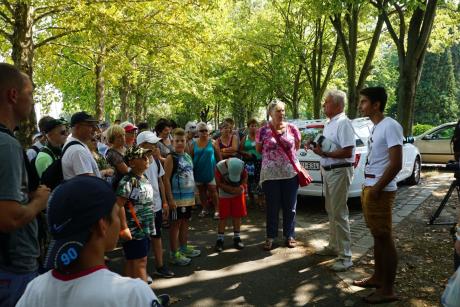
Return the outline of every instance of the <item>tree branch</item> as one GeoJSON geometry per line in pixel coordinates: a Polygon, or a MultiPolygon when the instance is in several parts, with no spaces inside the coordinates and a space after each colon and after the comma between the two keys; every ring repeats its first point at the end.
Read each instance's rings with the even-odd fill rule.
{"type": "Polygon", "coordinates": [[[2,0],[2,2],[10,13],[12,15],[14,15],[14,10],[10,3],[8,3],[10,2],[6,0],[2,0]]]}
{"type": "Polygon", "coordinates": [[[426,49],[425,47],[428,42],[432,29],[436,13],[437,0],[432,0],[428,2],[426,9],[425,7],[423,22],[422,26],[418,40],[418,43],[415,52],[416,56],[420,57],[421,53],[426,49]]]}
{"type": "Polygon", "coordinates": [[[3,20],[7,23],[11,25],[14,25],[14,23],[11,18],[6,15],[5,13],[0,10],[0,18],[1,16],[3,20]]]}
{"type": "Polygon", "coordinates": [[[72,33],[74,33],[82,31],[83,30],[71,30],[69,31],[63,32],[59,34],[49,37],[40,42],[36,44],[35,44],[34,48],[37,49],[43,46],[52,41],[62,37],[68,35],[72,33]]]}
{"type": "Polygon", "coordinates": [[[64,8],[60,9],[55,9],[44,13],[40,15],[35,18],[33,23],[35,24],[39,22],[42,19],[48,16],[64,11],[64,8]]]}
{"type": "Polygon", "coordinates": [[[12,38],[12,34],[7,33],[5,30],[1,29],[0,30],[0,34],[5,37],[5,38],[11,42],[12,38]]]}
{"type": "Polygon", "coordinates": [[[75,64],[89,71],[92,71],[92,68],[85,65],[65,55],[61,53],[60,53],[56,55],[58,55],[58,56],[63,58],[69,61],[70,62],[75,64]]]}

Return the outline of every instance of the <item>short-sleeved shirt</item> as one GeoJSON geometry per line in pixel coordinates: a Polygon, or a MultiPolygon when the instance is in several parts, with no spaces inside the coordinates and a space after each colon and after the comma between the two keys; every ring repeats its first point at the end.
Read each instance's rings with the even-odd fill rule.
{"type": "Polygon", "coordinates": [[[154,212],[159,212],[162,208],[162,202],[161,195],[159,187],[159,177],[160,179],[163,175],[164,177],[165,172],[161,163],[157,163],[153,158],[150,161],[150,163],[149,168],[145,171],[145,175],[148,179],[152,187],[153,191],[153,208],[154,212]],[[159,165],[160,169],[158,171],[158,167],[159,165]]]}
{"type": "Polygon", "coordinates": [[[64,147],[72,141],[80,142],[82,146],[78,144],[73,145],[67,148],[62,158],[62,164],[63,176],[64,180],[68,180],[76,176],[84,174],[93,173],[96,177],[101,177],[97,164],[86,144],[77,139],[73,137],[69,137],[64,147]]]}
{"type": "MultiPolygon", "coordinates": [[[[25,165],[23,149],[18,141],[12,136],[6,133],[0,132],[0,160],[4,162],[0,164],[0,200],[7,201],[15,201],[25,206],[28,205],[29,200],[28,195],[28,179],[25,165]]],[[[3,256],[0,252],[0,269],[6,271],[17,273],[24,273],[33,272],[38,269],[38,264],[37,259],[39,255],[38,235],[38,231],[36,219],[35,219],[21,228],[13,231],[8,234],[9,239],[7,249],[11,264],[7,265],[3,256]]]]}
{"type": "Polygon", "coordinates": [[[126,221],[131,233],[133,239],[142,239],[155,234],[153,203],[153,189],[148,179],[144,176],[138,177],[131,173],[129,173],[122,178],[119,184],[116,192],[117,196],[125,198],[131,201],[136,215],[140,225],[140,229],[136,222],[128,206],[125,206],[126,221]]]}
{"type": "MultiPolygon", "coordinates": [[[[48,148],[53,154],[52,157],[48,152],[40,151],[35,160],[35,167],[40,178],[45,170],[56,160],[60,157],[60,154],[55,153],[52,149],[48,148]]],[[[46,147],[48,146],[43,146],[46,147]]]]}
{"type": "Polygon", "coordinates": [[[187,206],[193,206],[195,203],[195,184],[193,170],[193,164],[192,159],[187,153],[181,154],[174,153],[173,159],[177,159],[177,167],[175,172],[171,176],[171,187],[173,198],[175,202],[178,207],[187,206]]]}
{"type": "Polygon", "coordinates": [[[157,141],[157,147],[159,148],[161,156],[164,157],[166,157],[169,153],[173,152],[173,147],[172,143],[169,145],[164,144],[162,140],[161,139],[158,143],[157,141]]]}
{"type": "Polygon", "coordinates": [[[111,271],[104,267],[100,266],[75,274],[63,275],[53,270],[37,277],[29,283],[23,295],[16,306],[23,307],[33,306],[37,307],[60,306],[109,307],[134,306],[158,306],[153,303],[157,298],[153,291],[146,283],[139,279],[134,279],[127,277],[123,277],[111,271]]]}
{"type": "Polygon", "coordinates": [[[114,173],[113,178],[114,178],[116,182],[120,180],[122,178],[123,174],[119,174],[116,167],[118,165],[121,163],[124,163],[124,159],[122,154],[116,150],[112,148],[109,148],[106,153],[106,160],[114,169],[114,173]]]}
{"type": "MultiPolygon", "coordinates": [[[[229,179],[229,173],[228,168],[226,164],[226,160],[221,160],[223,161],[218,162],[216,166],[215,176],[221,180],[228,184],[232,184],[230,180],[229,179]]],[[[239,193],[241,194],[233,194],[225,192],[223,189],[219,188],[219,197],[222,198],[232,198],[236,196],[238,196],[244,193],[244,192],[239,193]]],[[[241,174],[241,179],[245,178],[248,176],[247,172],[243,167],[241,174]]],[[[240,183],[237,184],[240,185],[240,183]]]]}
{"type": "Polygon", "coordinates": [[[352,156],[349,158],[341,158],[339,159],[335,158],[323,157],[319,160],[322,166],[327,166],[335,164],[345,163],[349,162],[353,163],[355,160],[355,144],[356,144],[354,131],[350,121],[346,115],[342,112],[329,120],[324,127],[323,136],[331,141],[339,148],[344,148],[348,147],[353,146],[352,156]]]}
{"type": "MultiPolygon", "coordinates": [[[[386,117],[375,126],[374,126],[370,137],[368,141],[368,154],[365,169],[365,174],[375,175],[375,178],[365,178],[364,186],[374,186],[382,176],[389,164],[389,148],[399,145],[403,146],[403,130],[400,124],[392,118],[386,117]]],[[[387,191],[396,191],[397,189],[396,177],[382,190],[387,191]]]]}
{"type": "MultiPolygon", "coordinates": [[[[260,184],[267,180],[289,179],[297,175],[297,173],[287,157],[286,153],[280,146],[273,135],[272,130],[268,124],[258,130],[256,137],[256,143],[257,143],[262,145],[262,163],[260,177],[260,184]]],[[[292,124],[288,123],[284,131],[280,136],[280,140],[295,163],[300,167],[296,154],[295,143],[300,141],[301,137],[298,128],[292,124]]]]}
{"type": "Polygon", "coordinates": [[[42,143],[38,141],[34,143],[33,146],[26,151],[26,154],[30,162],[31,161],[37,157],[38,153],[36,149],[35,150],[36,147],[39,151],[42,147],[43,149],[44,144],[42,144],[42,143]],[[35,148],[33,148],[34,146],[35,148]]]}

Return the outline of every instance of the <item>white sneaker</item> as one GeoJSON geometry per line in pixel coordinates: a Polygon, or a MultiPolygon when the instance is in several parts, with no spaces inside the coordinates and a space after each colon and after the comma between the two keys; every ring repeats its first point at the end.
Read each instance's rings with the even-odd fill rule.
{"type": "Polygon", "coordinates": [[[335,271],[336,272],[340,272],[345,271],[350,268],[353,264],[354,263],[350,260],[341,259],[337,259],[335,263],[332,265],[331,270],[335,271]]]}
{"type": "Polygon", "coordinates": [[[336,256],[339,254],[336,251],[328,246],[326,246],[321,249],[316,251],[315,253],[316,255],[327,256],[336,256]]]}

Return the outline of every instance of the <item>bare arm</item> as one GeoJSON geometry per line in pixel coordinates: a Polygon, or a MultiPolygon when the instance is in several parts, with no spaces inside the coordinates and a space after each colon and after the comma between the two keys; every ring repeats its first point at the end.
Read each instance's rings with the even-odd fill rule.
{"type": "Polygon", "coordinates": [[[335,150],[336,151],[328,152],[326,154],[321,150],[320,146],[317,146],[312,149],[314,153],[320,156],[326,156],[330,158],[334,158],[339,159],[344,158],[348,158],[352,157],[353,150],[354,146],[351,146],[335,150]]]}
{"type": "Polygon", "coordinates": [[[174,210],[176,207],[173,197],[172,192],[171,184],[171,180],[173,168],[173,158],[170,154],[166,159],[164,168],[165,172],[163,183],[164,183],[165,193],[168,201],[169,207],[170,209],[174,210]]]}
{"type": "Polygon", "coordinates": [[[129,168],[128,167],[124,162],[120,162],[119,164],[115,165],[115,167],[117,171],[117,173],[123,175],[128,173],[129,172],[129,168]]]}
{"type": "Polygon", "coordinates": [[[214,150],[214,151],[216,162],[218,162],[222,160],[222,156],[219,148],[217,142],[213,140],[212,142],[214,150]]]}
{"type": "Polygon", "coordinates": [[[243,191],[241,187],[239,186],[236,187],[225,183],[222,179],[221,176],[215,176],[216,183],[217,187],[221,189],[227,193],[234,194],[239,194],[243,191]]]}
{"type": "Polygon", "coordinates": [[[163,177],[159,177],[158,180],[159,190],[160,188],[160,193],[162,201],[162,206],[163,214],[166,218],[167,217],[169,213],[169,209],[165,191],[165,187],[163,181],[163,177]]]}
{"type": "Polygon", "coordinates": [[[0,208],[2,208],[2,212],[0,215],[0,231],[8,233],[21,228],[31,222],[35,218],[38,213],[46,208],[47,203],[50,192],[50,189],[45,186],[41,185],[37,189],[32,195],[31,201],[26,205],[21,205],[18,201],[2,200],[0,202],[0,208]]]}
{"type": "Polygon", "coordinates": [[[130,240],[132,239],[132,237],[126,221],[125,205],[127,201],[127,198],[117,196],[117,205],[120,206],[119,214],[120,222],[120,235],[123,239],[130,240]]]}

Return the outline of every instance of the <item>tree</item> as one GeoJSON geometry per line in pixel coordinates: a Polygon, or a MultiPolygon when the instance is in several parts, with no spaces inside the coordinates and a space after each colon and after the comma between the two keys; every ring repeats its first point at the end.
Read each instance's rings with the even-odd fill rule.
{"type": "Polygon", "coordinates": [[[426,52],[435,17],[438,0],[409,1],[401,1],[390,4],[389,1],[383,0],[370,1],[379,9],[383,17],[389,33],[398,51],[399,67],[399,77],[397,94],[398,104],[398,121],[402,124],[405,136],[412,134],[412,127],[414,120],[414,113],[416,88],[419,81],[426,52]],[[396,13],[396,18],[392,18],[392,13],[396,13]]]}

